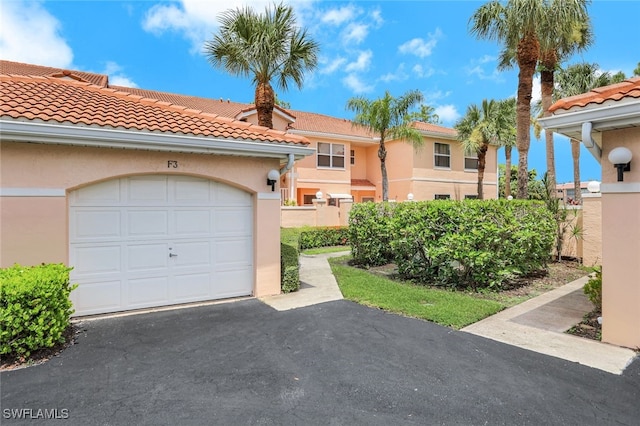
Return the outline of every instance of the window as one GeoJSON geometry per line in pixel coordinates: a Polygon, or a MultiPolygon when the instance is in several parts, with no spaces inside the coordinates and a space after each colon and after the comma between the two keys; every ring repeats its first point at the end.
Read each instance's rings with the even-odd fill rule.
{"type": "Polygon", "coordinates": [[[304,205],[312,205],[313,203],[313,199],[317,198],[316,197],[315,195],[308,194],[310,195],[304,195],[303,197],[303,201],[304,205]]]}
{"type": "Polygon", "coordinates": [[[355,164],[355,152],[354,150],[350,150],[350,164],[353,165],[355,164]]]}
{"type": "Polygon", "coordinates": [[[478,195],[465,195],[465,199],[478,199],[478,195]]]}
{"type": "Polygon", "coordinates": [[[467,170],[474,170],[474,171],[478,170],[478,161],[477,154],[465,154],[464,161],[464,169],[467,170]]]}
{"type": "Polygon", "coordinates": [[[435,194],[434,200],[446,200],[450,199],[450,195],[448,194],[435,194]]]}
{"type": "Polygon", "coordinates": [[[434,143],[434,167],[450,168],[450,144],[434,143]]]}
{"type": "Polygon", "coordinates": [[[361,202],[374,202],[374,197],[362,197],[361,200],[361,202]]]}
{"type": "Polygon", "coordinates": [[[345,151],[344,144],[319,143],[317,145],[317,167],[328,168],[339,168],[343,169],[345,165],[345,151]]]}

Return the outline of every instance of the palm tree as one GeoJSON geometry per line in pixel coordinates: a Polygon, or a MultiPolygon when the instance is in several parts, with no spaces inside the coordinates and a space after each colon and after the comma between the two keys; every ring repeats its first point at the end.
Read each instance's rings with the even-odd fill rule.
{"type": "Polygon", "coordinates": [[[480,107],[474,104],[469,106],[465,115],[453,126],[457,131],[457,137],[467,154],[476,153],[478,158],[478,174],[477,193],[479,199],[483,199],[483,183],[486,160],[486,154],[490,145],[501,145],[503,140],[512,141],[515,136],[515,99],[511,98],[503,101],[483,100],[480,107]]]}
{"type": "MultiPolygon", "coordinates": [[[[586,8],[590,0],[551,0],[538,36],[540,43],[540,54],[539,65],[541,81],[541,91],[542,115],[547,117],[551,114],[548,110],[553,101],[554,81],[554,74],[560,63],[567,57],[588,47],[593,42],[593,35],[588,14],[586,8]]],[[[545,130],[547,173],[547,182],[555,191],[556,183],[555,160],[553,134],[552,130],[545,130]]]]}
{"type": "Polygon", "coordinates": [[[387,153],[385,143],[386,139],[401,139],[411,143],[415,146],[420,146],[423,142],[422,134],[416,129],[412,127],[411,122],[408,118],[409,110],[424,100],[421,91],[413,90],[398,98],[393,98],[387,90],[384,97],[373,100],[369,100],[363,97],[357,97],[349,99],[346,106],[347,110],[357,113],[352,123],[368,128],[372,133],[379,135],[379,142],[378,157],[380,161],[382,180],[382,193],[383,201],[388,201],[388,182],[386,166],[387,153]]]}
{"type": "Polygon", "coordinates": [[[547,11],[544,0],[508,0],[505,5],[499,0],[491,0],[476,10],[470,19],[470,32],[479,38],[499,41],[503,47],[501,54],[501,67],[507,67],[512,61],[508,60],[513,57],[519,68],[517,96],[516,143],[519,156],[518,165],[518,188],[517,197],[521,199],[528,199],[528,153],[530,145],[530,119],[533,78],[539,56],[540,48],[538,37],[539,27],[547,11]]]}
{"type": "Polygon", "coordinates": [[[220,30],[211,41],[206,42],[204,48],[209,61],[215,67],[221,68],[232,74],[245,77],[252,76],[255,87],[255,101],[258,117],[258,124],[273,129],[272,116],[275,100],[275,95],[271,83],[274,78],[281,89],[287,90],[291,81],[301,89],[305,70],[312,70],[317,66],[319,45],[309,38],[306,32],[297,27],[292,7],[280,4],[271,9],[267,7],[264,14],[259,14],[249,7],[225,11],[220,16],[220,30]]]}
{"type": "MultiPolygon", "coordinates": [[[[614,83],[621,76],[613,76],[609,73],[600,71],[598,64],[594,63],[578,63],[559,70],[556,74],[555,83],[555,88],[553,96],[554,101],[564,98],[581,94],[586,93],[595,88],[605,86],[614,83]]],[[[574,178],[574,198],[577,203],[581,203],[580,166],[579,160],[580,154],[580,141],[575,139],[570,139],[573,164],[574,178]]]]}
{"type": "Polygon", "coordinates": [[[420,110],[415,112],[408,113],[408,120],[413,121],[418,121],[426,123],[436,124],[440,124],[440,118],[433,107],[424,104],[420,106],[420,110]]]}

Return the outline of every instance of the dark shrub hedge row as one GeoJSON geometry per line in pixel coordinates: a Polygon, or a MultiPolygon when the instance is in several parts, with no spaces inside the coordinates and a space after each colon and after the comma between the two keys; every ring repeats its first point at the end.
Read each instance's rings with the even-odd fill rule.
{"type": "Polygon", "coordinates": [[[44,348],[48,348],[64,341],[63,333],[70,324],[70,316],[73,312],[72,304],[69,298],[70,292],[76,287],[69,284],[69,273],[71,269],[61,264],[50,264],[41,266],[27,267],[17,265],[4,269],[0,269],[0,354],[5,355],[28,357],[32,351],[44,348]]]}
{"type": "Polygon", "coordinates": [[[498,200],[474,201],[437,201],[374,205],[358,204],[353,206],[350,224],[350,234],[353,257],[356,262],[365,265],[374,265],[393,261],[397,264],[399,275],[419,282],[454,287],[499,288],[506,279],[536,271],[545,267],[550,255],[554,239],[554,221],[542,203],[514,200],[510,201],[498,200]]]}
{"type": "Polygon", "coordinates": [[[319,227],[304,229],[300,235],[300,249],[303,250],[322,247],[348,245],[349,243],[349,233],[347,227],[319,227]]]}
{"type": "Polygon", "coordinates": [[[298,259],[299,253],[297,248],[289,244],[281,243],[281,289],[283,293],[293,292],[299,290],[300,285],[299,272],[299,261],[298,259]]]}

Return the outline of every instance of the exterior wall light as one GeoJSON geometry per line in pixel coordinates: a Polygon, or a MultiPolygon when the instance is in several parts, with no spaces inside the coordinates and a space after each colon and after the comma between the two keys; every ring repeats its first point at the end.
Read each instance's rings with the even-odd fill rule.
{"type": "Polygon", "coordinates": [[[590,181],[587,186],[587,190],[591,193],[599,193],[600,191],[600,187],[601,183],[598,181],[593,180],[595,181],[590,181]]]}
{"type": "Polygon", "coordinates": [[[323,193],[321,191],[317,191],[315,195],[316,195],[316,199],[321,200],[323,196],[323,193]]]}
{"type": "Polygon", "coordinates": [[[278,170],[273,169],[268,172],[267,179],[267,185],[271,185],[272,192],[275,191],[275,183],[279,180],[280,176],[280,174],[278,170]]]}
{"type": "Polygon", "coordinates": [[[617,147],[612,150],[608,155],[608,159],[616,168],[618,173],[617,176],[617,181],[622,183],[623,179],[623,171],[630,171],[630,162],[632,158],[632,152],[628,148],[624,147],[617,147]]]}
{"type": "Polygon", "coordinates": [[[407,200],[412,201],[413,201],[414,197],[414,194],[412,193],[408,193],[407,196],[407,200]]]}

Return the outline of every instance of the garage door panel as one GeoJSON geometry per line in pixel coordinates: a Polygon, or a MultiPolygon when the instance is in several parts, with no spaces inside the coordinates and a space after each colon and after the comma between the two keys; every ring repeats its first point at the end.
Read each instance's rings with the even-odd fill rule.
{"type": "Polygon", "coordinates": [[[128,302],[130,308],[136,308],[167,304],[169,303],[169,284],[167,275],[164,275],[138,279],[129,279],[127,283],[128,291],[128,302]]]}
{"type": "Polygon", "coordinates": [[[187,205],[211,205],[212,201],[212,194],[210,181],[203,179],[185,177],[175,178],[174,184],[172,187],[172,199],[175,200],[176,204],[187,205]]]}
{"type": "Polygon", "coordinates": [[[252,226],[252,210],[248,208],[221,208],[216,210],[214,224],[214,231],[216,235],[230,236],[232,235],[245,236],[251,234],[252,226]]]}
{"type": "Polygon", "coordinates": [[[176,268],[192,267],[199,266],[207,268],[211,268],[212,263],[211,254],[211,245],[210,241],[193,241],[191,242],[177,242],[172,245],[172,253],[177,255],[171,259],[176,268]]]}
{"type": "Polygon", "coordinates": [[[211,232],[212,213],[210,209],[190,209],[188,210],[175,210],[173,217],[174,229],[174,234],[178,236],[196,236],[209,235],[211,232]]]}
{"type": "Polygon", "coordinates": [[[221,184],[217,184],[216,191],[216,199],[215,201],[216,205],[231,206],[244,206],[249,207],[252,203],[252,196],[248,193],[241,190],[228,185],[221,184]]]}
{"type": "Polygon", "coordinates": [[[108,245],[106,246],[80,246],[72,247],[70,254],[71,265],[75,268],[72,271],[75,276],[79,276],[89,274],[93,275],[116,274],[121,274],[121,245],[108,245]]]}
{"type": "Polygon", "coordinates": [[[181,176],[139,176],[118,179],[83,188],[70,194],[69,234],[70,240],[70,263],[74,268],[71,279],[80,285],[72,294],[77,315],[86,315],[246,295],[252,294],[254,280],[253,255],[253,196],[236,188],[204,179],[181,176]]]}
{"type": "Polygon", "coordinates": [[[121,197],[120,180],[111,180],[81,188],[71,193],[71,200],[74,205],[99,206],[110,206],[119,205],[121,201],[121,197]]]}
{"type": "Polygon", "coordinates": [[[159,270],[167,270],[168,266],[169,254],[168,243],[157,243],[155,244],[129,244],[127,247],[127,270],[134,272],[156,272],[159,270]]]}
{"type": "Polygon", "coordinates": [[[237,270],[217,272],[212,281],[212,292],[220,298],[243,296],[251,293],[252,289],[250,284],[251,282],[252,272],[251,267],[243,270],[237,270]]]}
{"type": "Polygon", "coordinates": [[[86,315],[96,313],[107,312],[117,310],[122,306],[121,291],[121,280],[111,281],[89,282],[80,284],[75,290],[71,292],[71,299],[75,307],[81,307],[82,313],[86,315]]]}
{"type": "Polygon", "coordinates": [[[120,211],[113,209],[80,209],[72,212],[71,217],[70,231],[72,240],[92,240],[120,238],[122,233],[121,226],[121,215],[120,211]]]}
{"type": "Polygon", "coordinates": [[[215,246],[216,254],[215,264],[217,270],[227,270],[242,267],[250,264],[250,260],[249,253],[251,253],[252,243],[250,238],[246,237],[232,240],[223,240],[217,241],[215,246]]]}
{"type": "Polygon", "coordinates": [[[173,292],[172,299],[180,303],[192,302],[206,299],[211,297],[209,282],[211,275],[208,271],[204,273],[195,274],[175,275],[175,284],[172,288],[173,292]]]}
{"type": "Polygon", "coordinates": [[[129,205],[147,205],[151,204],[156,205],[167,205],[168,199],[168,189],[167,184],[168,180],[166,176],[142,176],[140,177],[132,177],[128,179],[127,192],[127,200],[129,205]]]}
{"type": "Polygon", "coordinates": [[[134,237],[141,237],[145,236],[150,237],[167,237],[169,233],[168,225],[169,221],[169,215],[167,210],[130,210],[127,214],[127,220],[128,226],[127,235],[134,237]]]}

